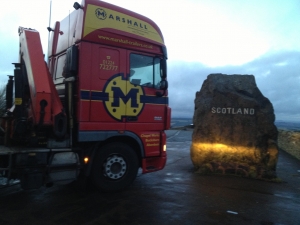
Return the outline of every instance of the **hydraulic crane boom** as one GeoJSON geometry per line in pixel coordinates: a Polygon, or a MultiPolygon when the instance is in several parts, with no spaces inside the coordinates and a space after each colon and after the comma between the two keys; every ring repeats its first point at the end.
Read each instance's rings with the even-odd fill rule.
{"type": "MultiPolygon", "coordinates": [[[[20,45],[20,63],[21,75],[22,77],[19,82],[28,82],[29,96],[26,96],[26,90],[21,93],[19,97],[15,99],[16,108],[21,106],[23,110],[27,105],[27,112],[22,112],[20,117],[24,117],[24,114],[27,114],[27,118],[35,125],[43,126],[48,125],[53,126],[55,135],[59,137],[65,134],[66,126],[66,119],[63,111],[63,107],[53,83],[52,79],[50,76],[47,65],[44,61],[44,58],[39,33],[35,30],[19,27],[20,45]]],[[[16,86],[18,81],[16,76],[16,86]]]]}

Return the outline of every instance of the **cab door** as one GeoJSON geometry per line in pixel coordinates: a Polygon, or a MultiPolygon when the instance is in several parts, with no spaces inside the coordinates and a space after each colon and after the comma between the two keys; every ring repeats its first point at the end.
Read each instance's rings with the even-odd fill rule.
{"type": "Polygon", "coordinates": [[[130,104],[126,104],[126,113],[127,119],[126,128],[129,129],[133,126],[138,127],[141,129],[153,130],[163,130],[163,126],[166,113],[166,106],[168,102],[167,94],[160,96],[156,93],[163,93],[160,89],[160,83],[161,79],[160,74],[160,64],[161,58],[158,56],[128,51],[128,58],[129,60],[127,73],[128,73],[127,91],[128,95],[128,100],[130,104]]]}

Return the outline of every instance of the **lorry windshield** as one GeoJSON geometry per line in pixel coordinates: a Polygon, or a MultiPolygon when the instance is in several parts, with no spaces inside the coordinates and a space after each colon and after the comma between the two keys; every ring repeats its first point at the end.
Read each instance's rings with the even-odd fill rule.
{"type": "Polygon", "coordinates": [[[131,54],[130,57],[130,82],[133,84],[149,87],[159,89],[160,87],[160,83],[161,79],[160,74],[160,58],[136,54],[131,54]]]}

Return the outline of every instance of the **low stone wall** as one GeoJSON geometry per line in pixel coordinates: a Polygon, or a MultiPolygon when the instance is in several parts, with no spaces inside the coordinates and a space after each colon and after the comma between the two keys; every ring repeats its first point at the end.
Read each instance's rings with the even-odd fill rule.
{"type": "Polygon", "coordinates": [[[287,152],[295,157],[300,160],[300,131],[291,131],[278,129],[278,147],[287,152]]]}

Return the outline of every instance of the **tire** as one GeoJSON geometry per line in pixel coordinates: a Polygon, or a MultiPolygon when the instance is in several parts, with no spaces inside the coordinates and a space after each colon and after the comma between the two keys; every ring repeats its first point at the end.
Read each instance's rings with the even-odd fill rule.
{"type": "Polygon", "coordinates": [[[109,192],[118,191],[123,189],[127,187],[133,182],[137,175],[139,164],[138,158],[136,154],[132,148],[126,144],[117,142],[118,143],[111,143],[104,146],[99,150],[93,163],[92,172],[92,178],[93,182],[97,188],[101,191],[109,192]]]}

